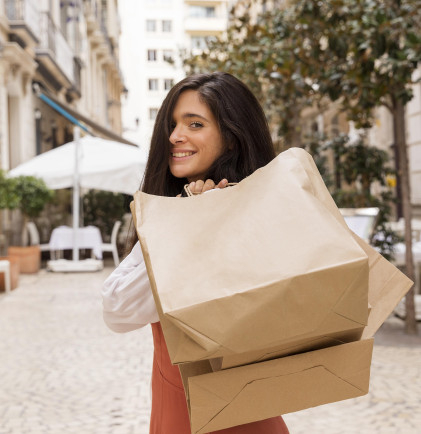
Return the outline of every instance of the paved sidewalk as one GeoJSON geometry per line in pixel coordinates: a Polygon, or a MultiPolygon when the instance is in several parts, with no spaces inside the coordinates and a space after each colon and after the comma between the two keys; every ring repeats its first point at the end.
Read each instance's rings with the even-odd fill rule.
{"type": "MultiPolygon", "coordinates": [[[[150,403],[150,375],[153,346],[149,327],[126,334],[116,334],[108,330],[103,322],[100,289],[102,282],[112,269],[108,268],[101,272],[81,274],[55,274],[42,271],[36,276],[20,276],[20,287],[9,295],[0,294],[0,434],[148,434],[150,403]]],[[[402,322],[392,318],[384,326],[376,339],[372,370],[371,391],[367,396],[286,415],[285,419],[292,434],[355,434],[401,433],[412,434],[421,433],[421,337],[411,338],[402,334],[402,322]]]]}

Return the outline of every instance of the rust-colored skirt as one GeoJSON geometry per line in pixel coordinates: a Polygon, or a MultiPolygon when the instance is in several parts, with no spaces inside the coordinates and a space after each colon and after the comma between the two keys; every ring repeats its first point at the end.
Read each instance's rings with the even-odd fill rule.
{"type": "MultiPolygon", "coordinates": [[[[167,348],[160,323],[152,323],[152,328],[154,343],[154,354],[152,378],[152,407],[150,427],[150,434],[189,434],[191,433],[187,406],[179,368],[171,364],[167,348]]],[[[281,416],[273,418],[221,430],[216,431],[213,433],[224,434],[288,434],[289,432],[281,416]]]]}

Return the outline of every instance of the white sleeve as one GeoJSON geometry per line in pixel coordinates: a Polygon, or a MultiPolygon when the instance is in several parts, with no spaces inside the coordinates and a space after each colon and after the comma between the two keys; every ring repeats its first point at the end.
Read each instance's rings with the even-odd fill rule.
{"type": "Polygon", "coordinates": [[[130,253],[104,282],[102,290],[103,306],[103,313],[104,321],[110,329],[116,332],[122,333],[134,330],[142,327],[150,323],[158,322],[159,318],[156,309],[142,253],[139,242],[137,242],[130,253]]]}

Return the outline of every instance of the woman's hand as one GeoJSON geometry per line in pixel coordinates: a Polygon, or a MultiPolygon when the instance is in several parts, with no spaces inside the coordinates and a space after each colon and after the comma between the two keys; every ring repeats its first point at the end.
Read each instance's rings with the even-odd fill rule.
{"type": "MultiPolygon", "coordinates": [[[[189,186],[190,191],[195,195],[203,193],[210,190],[215,189],[225,188],[228,184],[228,180],[226,179],[221,180],[217,185],[216,185],[214,181],[210,179],[205,180],[207,181],[200,180],[193,182],[190,183],[189,186]]],[[[177,197],[181,197],[180,193],[177,197]]]]}
{"type": "Polygon", "coordinates": [[[207,179],[205,182],[201,180],[199,180],[195,182],[190,182],[189,187],[190,191],[194,194],[200,194],[213,189],[218,188],[224,188],[228,185],[228,180],[226,179],[221,180],[216,186],[215,182],[211,179],[207,179]]]}

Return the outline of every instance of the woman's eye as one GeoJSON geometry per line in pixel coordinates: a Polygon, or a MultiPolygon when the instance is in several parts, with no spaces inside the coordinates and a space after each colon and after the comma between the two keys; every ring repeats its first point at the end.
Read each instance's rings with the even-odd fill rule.
{"type": "Polygon", "coordinates": [[[194,128],[198,128],[203,127],[203,124],[199,122],[195,121],[196,122],[193,122],[189,125],[194,128]]]}

